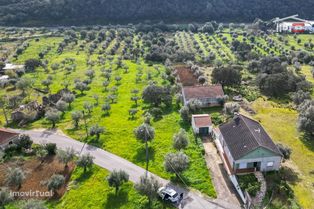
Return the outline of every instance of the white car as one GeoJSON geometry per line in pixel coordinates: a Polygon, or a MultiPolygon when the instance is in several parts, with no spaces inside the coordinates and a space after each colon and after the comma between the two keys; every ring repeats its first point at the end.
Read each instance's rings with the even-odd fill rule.
{"type": "Polygon", "coordinates": [[[172,202],[173,203],[179,203],[180,200],[182,195],[179,195],[175,190],[171,188],[162,187],[158,189],[158,194],[163,200],[172,202]]]}

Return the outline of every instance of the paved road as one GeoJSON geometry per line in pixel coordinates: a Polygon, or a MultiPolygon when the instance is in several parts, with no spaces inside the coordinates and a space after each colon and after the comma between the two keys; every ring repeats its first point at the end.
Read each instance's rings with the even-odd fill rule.
{"type": "MultiPolygon", "coordinates": [[[[128,173],[130,177],[130,181],[134,182],[138,182],[141,176],[145,173],[145,169],[142,168],[120,157],[106,151],[102,149],[89,145],[84,145],[84,143],[78,141],[56,132],[44,130],[32,130],[28,131],[18,130],[14,130],[21,133],[30,135],[33,141],[38,144],[47,143],[56,143],[59,149],[65,149],[71,147],[78,153],[89,153],[95,157],[94,162],[97,165],[106,169],[110,171],[122,169],[128,173]]],[[[190,209],[217,209],[226,208],[235,209],[240,208],[233,204],[228,203],[227,201],[215,199],[211,199],[203,195],[197,191],[187,190],[180,187],[175,186],[179,192],[184,192],[184,198],[179,207],[179,208],[190,209]]],[[[159,177],[151,173],[148,174],[155,177],[164,185],[170,185],[171,183],[167,180],[159,177]]]]}

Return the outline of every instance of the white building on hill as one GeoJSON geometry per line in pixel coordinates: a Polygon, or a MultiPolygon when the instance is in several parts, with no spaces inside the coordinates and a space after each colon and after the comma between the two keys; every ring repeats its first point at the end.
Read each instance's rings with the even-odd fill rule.
{"type": "Polygon", "coordinates": [[[306,33],[304,32],[310,33],[314,33],[314,21],[307,20],[299,18],[298,19],[298,15],[294,15],[289,17],[281,18],[278,17],[273,20],[273,23],[277,24],[276,25],[276,32],[283,33],[281,32],[294,33],[306,33]]]}

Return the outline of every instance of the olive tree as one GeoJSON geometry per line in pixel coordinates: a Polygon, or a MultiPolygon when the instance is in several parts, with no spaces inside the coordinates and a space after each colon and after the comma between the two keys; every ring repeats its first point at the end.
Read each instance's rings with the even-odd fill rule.
{"type": "Polygon", "coordinates": [[[65,168],[68,167],[68,163],[73,160],[74,156],[75,156],[75,152],[73,148],[68,148],[65,150],[57,150],[57,158],[61,163],[65,164],[65,168]]]}
{"type": "Polygon", "coordinates": [[[26,201],[25,201],[22,206],[22,209],[47,209],[47,208],[44,203],[44,202],[40,200],[31,199],[26,201]]]}
{"type": "Polygon", "coordinates": [[[6,174],[6,182],[10,185],[16,186],[19,190],[20,189],[22,184],[26,177],[25,172],[20,168],[13,168],[9,167],[6,174]]]}
{"type": "Polygon", "coordinates": [[[145,176],[141,176],[139,182],[135,184],[135,189],[141,194],[147,196],[150,206],[152,201],[158,197],[158,190],[161,186],[161,184],[155,177],[151,176],[149,177],[145,176]]]}
{"type": "Polygon", "coordinates": [[[27,91],[32,86],[33,82],[31,79],[26,78],[22,78],[18,80],[16,84],[16,88],[20,89],[22,91],[22,95],[25,95],[25,91],[27,91]]]}
{"type": "Polygon", "coordinates": [[[305,100],[299,107],[299,111],[298,126],[299,130],[306,131],[304,132],[308,133],[313,136],[314,134],[314,100],[305,100]]]}
{"type": "Polygon", "coordinates": [[[68,109],[69,105],[68,103],[62,100],[59,100],[56,104],[56,109],[60,111],[64,114],[67,109],[68,109]]]}
{"type": "Polygon", "coordinates": [[[45,157],[48,155],[48,151],[43,147],[41,147],[37,149],[36,154],[36,155],[40,161],[40,166],[44,161],[45,157]]]}
{"type": "Polygon", "coordinates": [[[105,132],[105,128],[100,126],[98,124],[91,126],[91,128],[89,130],[90,137],[91,136],[96,136],[96,140],[98,141],[100,137],[100,133],[101,134],[105,132]]]}
{"type": "Polygon", "coordinates": [[[57,122],[60,120],[61,116],[61,112],[56,109],[52,108],[48,110],[45,114],[45,118],[51,122],[52,124],[52,128],[55,128],[56,121],[57,122]]]}
{"type": "Polygon", "coordinates": [[[171,173],[175,173],[178,178],[179,176],[179,175],[189,167],[189,159],[187,155],[181,152],[177,153],[170,153],[166,155],[164,163],[165,169],[166,171],[171,173]]]}
{"type": "Polygon", "coordinates": [[[92,156],[88,153],[88,154],[81,155],[77,161],[76,162],[77,166],[82,167],[83,167],[84,171],[85,174],[88,167],[89,168],[93,165],[93,161],[94,157],[92,156]]]}
{"type": "Polygon", "coordinates": [[[6,187],[2,187],[1,189],[0,187],[0,205],[2,209],[6,208],[5,207],[5,205],[6,205],[12,201],[12,197],[11,197],[9,192],[7,188],[6,187]]]}
{"type": "Polygon", "coordinates": [[[146,123],[144,123],[138,127],[134,129],[134,133],[137,139],[138,139],[145,143],[146,153],[146,171],[148,171],[148,164],[149,160],[148,149],[148,141],[152,141],[153,140],[155,135],[155,131],[153,127],[146,123]]]}
{"type": "Polygon", "coordinates": [[[115,189],[115,194],[117,194],[120,187],[124,183],[128,181],[129,180],[129,176],[125,171],[121,170],[117,171],[118,170],[114,170],[107,178],[107,180],[109,184],[110,187],[114,187],[115,189]]]}
{"type": "Polygon", "coordinates": [[[55,174],[48,180],[47,185],[49,191],[54,191],[52,192],[56,193],[56,191],[62,187],[65,183],[65,177],[63,175],[55,174]]]}
{"type": "Polygon", "coordinates": [[[109,112],[111,108],[110,103],[106,102],[108,103],[106,103],[102,106],[102,110],[103,110],[105,115],[109,115],[109,112]]]}
{"type": "Polygon", "coordinates": [[[80,81],[78,82],[76,82],[75,85],[75,89],[81,92],[81,95],[83,95],[84,91],[86,91],[88,88],[86,84],[80,81]]]}
{"type": "Polygon", "coordinates": [[[187,147],[189,143],[187,132],[183,129],[179,129],[181,130],[176,134],[173,137],[173,147],[178,150],[181,150],[187,148],[187,147]]]}
{"type": "Polygon", "coordinates": [[[87,109],[87,111],[90,115],[94,106],[91,102],[86,101],[85,103],[84,101],[83,107],[86,111],[87,109]]]}
{"type": "Polygon", "coordinates": [[[64,93],[62,96],[62,100],[69,104],[70,109],[71,107],[72,102],[75,100],[75,95],[72,93],[64,93]]]}
{"type": "Polygon", "coordinates": [[[81,111],[74,111],[71,113],[71,117],[74,123],[75,128],[77,129],[79,125],[79,121],[83,118],[83,115],[81,111]]]}

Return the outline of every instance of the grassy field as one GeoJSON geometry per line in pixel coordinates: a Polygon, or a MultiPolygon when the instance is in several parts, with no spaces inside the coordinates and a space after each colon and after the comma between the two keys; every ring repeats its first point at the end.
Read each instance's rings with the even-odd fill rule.
{"type": "Polygon", "coordinates": [[[253,108],[258,112],[254,117],[258,122],[259,120],[276,143],[281,143],[292,148],[291,160],[286,162],[285,165],[291,168],[295,172],[294,174],[295,178],[288,180],[293,189],[299,204],[304,208],[313,208],[313,204],[314,191],[313,189],[314,175],[312,174],[314,166],[314,149],[313,151],[314,144],[313,140],[307,139],[301,134],[298,131],[296,127],[298,113],[291,109],[285,108],[271,101],[265,101],[262,99],[258,99],[253,104],[253,108]]]}
{"type": "MultiPolygon", "coordinates": [[[[101,53],[104,42],[98,43],[93,53],[89,54],[90,47],[93,43],[85,40],[77,39],[77,44],[71,42],[65,46],[61,55],[57,53],[59,43],[63,41],[63,37],[52,37],[27,40],[30,45],[16,60],[12,58],[11,62],[23,64],[26,59],[39,58],[39,53],[48,48],[48,52],[42,60],[48,60],[48,72],[40,67],[34,73],[30,73],[24,76],[32,79],[36,88],[43,89],[42,81],[50,74],[53,82],[50,88],[50,93],[55,93],[62,89],[62,82],[70,81],[69,89],[74,90],[74,80],[78,79],[82,80],[87,79],[85,73],[90,67],[95,71],[95,75],[87,91],[82,94],[76,90],[76,99],[57,124],[57,128],[77,140],[84,141],[86,135],[83,121],[79,123],[79,128],[75,130],[71,117],[71,112],[75,110],[83,110],[84,102],[91,102],[94,106],[91,113],[86,116],[86,122],[89,127],[95,124],[105,127],[105,133],[101,135],[100,140],[96,141],[93,137],[87,138],[88,142],[120,156],[140,166],[145,168],[145,145],[134,137],[133,130],[143,122],[143,115],[151,107],[141,101],[138,102],[137,113],[133,119],[129,114],[129,110],[136,107],[131,98],[131,90],[136,89],[140,91],[139,96],[146,85],[153,81],[161,85],[168,85],[169,81],[163,79],[164,65],[160,64],[146,63],[142,56],[138,61],[122,60],[129,69],[127,73],[116,65],[117,57],[122,55],[126,43],[124,39],[113,38],[101,53]],[[75,58],[76,69],[67,73],[63,66],[54,73],[50,67],[51,63],[60,63],[67,58],[75,58]],[[117,101],[111,104],[110,115],[104,115],[101,108],[113,87],[117,87],[117,101]],[[100,75],[103,68],[112,69],[112,75],[107,92],[102,85],[106,79],[100,75]],[[105,57],[105,64],[98,64],[99,55],[105,57]],[[111,51],[118,42],[122,44],[114,51],[111,61],[111,51]],[[141,71],[141,81],[136,81],[136,75],[141,71]],[[96,93],[99,97],[99,105],[93,97],[96,93]],[[120,82],[114,81],[116,76],[122,77],[120,82]],[[88,61],[95,62],[93,66],[86,65],[88,61]]],[[[314,149],[313,141],[308,140],[297,130],[296,125],[298,113],[274,101],[264,101],[262,97],[254,101],[260,94],[254,85],[255,75],[249,73],[246,69],[248,63],[237,60],[237,53],[231,50],[232,34],[225,30],[222,37],[218,35],[207,35],[203,33],[192,33],[184,31],[162,34],[162,38],[175,41],[181,51],[194,53],[197,61],[201,61],[203,55],[207,57],[211,51],[216,55],[215,64],[219,59],[222,63],[237,62],[244,67],[243,78],[251,81],[248,87],[236,88],[236,94],[240,93],[247,99],[253,102],[253,107],[257,112],[255,119],[260,121],[276,142],[284,143],[293,149],[291,160],[284,164],[294,169],[298,178],[289,181],[302,208],[312,208],[311,202],[314,196],[313,185],[314,180],[313,169],[314,149]],[[225,43],[224,39],[230,41],[225,43]]],[[[209,173],[202,155],[202,149],[195,141],[190,125],[182,123],[177,107],[174,103],[171,108],[162,107],[163,118],[152,121],[152,125],[155,129],[155,138],[149,145],[150,162],[149,167],[150,171],[164,178],[176,180],[174,175],[165,172],[163,164],[164,157],[167,153],[176,151],[172,148],[172,137],[180,128],[184,128],[190,136],[190,146],[184,151],[190,158],[190,168],[182,174],[188,186],[198,190],[212,197],[217,197],[209,173]]],[[[81,201],[82,208],[106,207],[111,200],[111,190],[103,179],[109,173],[96,167],[94,172],[80,183],[78,187],[73,189],[59,202],[54,203],[49,207],[60,207],[72,208],[75,201],[81,201]],[[103,196],[93,193],[93,180],[95,180],[96,190],[102,192],[103,196]],[[89,195],[96,198],[89,201],[89,195]],[[77,200],[81,195],[83,200],[77,200]],[[89,203],[83,205],[85,201],[89,203]]],[[[309,35],[300,35],[301,43],[299,45],[292,35],[283,36],[283,40],[289,40],[287,45],[275,36],[256,36],[253,42],[246,38],[247,43],[254,45],[253,50],[260,55],[268,55],[272,51],[279,56],[281,47],[291,53],[291,45],[297,50],[310,51],[304,47],[304,43],[309,41],[313,37],[309,35]],[[270,45],[268,38],[274,41],[275,47],[270,45]]],[[[131,184],[126,184],[122,190],[121,198],[127,198],[123,205],[115,205],[116,208],[133,208],[137,205],[145,205],[145,200],[134,191],[131,184]]],[[[130,39],[134,45],[139,44],[139,49],[145,51],[151,50],[148,46],[144,46],[144,38],[137,32],[130,39]]],[[[50,128],[51,124],[46,119],[41,119],[24,127],[29,129],[36,128],[50,128]]],[[[43,94],[29,89],[28,96],[24,98],[23,103],[35,100],[40,102],[43,94]]],[[[6,89],[0,89],[0,96],[8,95],[18,95],[22,92],[11,87],[6,89]]],[[[311,66],[303,66],[302,71],[309,81],[314,82],[310,72],[311,66]]],[[[205,69],[205,75],[211,80],[212,63],[205,69]]],[[[241,30],[237,29],[238,35],[237,40],[242,41],[244,37],[241,30]]],[[[221,109],[213,108],[204,112],[220,113],[221,109]]],[[[14,48],[16,43],[12,44],[8,43],[1,46],[8,48],[14,48]]],[[[78,179],[81,171],[77,170],[72,179],[78,179]]],[[[0,125],[4,123],[4,116],[0,113],[0,125]]],[[[233,92],[225,88],[226,92],[233,96],[233,92]]]]}
{"type": "MultiPolygon", "coordinates": [[[[92,113],[86,117],[88,126],[95,124],[105,127],[106,131],[101,137],[99,142],[95,142],[93,138],[89,137],[89,142],[94,144],[122,157],[140,166],[145,167],[145,147],[143,143],[139,141],[134,137],[133,130],[144,121],[142,115],[149,107],[140,101],[137,114],[133,120],[128,113],[130,108],[134,108],[135,104],[131,99],[131,89],[137,89],[142,90],[148,83],[147,76],[148,72],[152,74],[152,80],[160,84],[167,82],[159,77],[164,69],[160,66],[160,72],[142,62],[140,64],[129,61],[124,61],[129,68],[129,73],[124,73],[123,69],[117,69],[114,64],[112,78],[108,89],[117,86],[118,90],[117,102],[111,105],[110,116],[104,116],[101,109],[109,92],[103,90],[102,83],[106,78],[101,78],[100,66],[93,67],[96,73],[95,77],[90,85],[90,90],[86,91],[83,95],[78,95],[75,101],[71,106],[71,110],[66,112],[63,116],[61,121],[56,126],[66,133],[77,140],[85,140],[85,131],[83,122],[81,122],[79,129],[75,131],[71,118],[71,111],[76,110],[83,110],[83,104],[87,101],[94,103],[93,95],[99,95],[99,104],[94,107],[92,113]],[[143,72],[142,81],[135,82],[138,67],[143,67],[143,72]],[[113,78],[118,75],[123,77],[119,85],[113,78]]],[[[216,194],[200,148],[195,144],[193,136],[189,126],[182,124],[177,108],[174,107],[169,109],[164,109],[164,114],[162,119],[152,122],[152,125],[155,129],[155,139],[150,144],[150,157],[149,170],[154,173],[168,179],[174,176],[165,172],[163,164],[164,157],[167,153],[176,151],[172,147],[172,136],[182,127],[186,129],[190,135],[190,145],[186,152],[190,158],[190,168],[183,174],[188,185],[212,197],[216,197],[216,194]]],[[[86,77],[84,74],[87,69],[86,63],[87,55],[82,51],[78,56],[75,50],[71,49],[67,49],[60,55],[54,54],[56,45],[59,39],[52,38],[50,39],[43,39],[38,42],[32,41],[29,47],[17,61],[20,63],[38,53],[45,47],[51,46],[52,48],[45,58],[49,60],[49,63],[59,62],[68,57],[75,57],[77,66],[76,70],[67,76],[62,69],[55,73],[49,72],[53,77],[53,83],[50,88],[51,92],[54,93],[62,89],[61,82],[66,79],[72,81],[77,78],[82,78],[86,77]]],[[[34,86],[41,87],[41,81],[47,77],[47,73],[43,69],[39,68],[37,72],[26,75],[35,81],[34,86]]],[[[42,119],[29,125],[27,128],[32,128],[51,127],[50,123],[44,119],[42,119]]],[[[42,96],[32,90],[31,100],[39,100],[42,96]]],[[[97,59],[96,54],[92,59],[97,59]]],[[[70,85],[70,90],[74,87],[70,85]]]]}
{"type": "MultiPolygon", "coordinates": [[[[60,201],[50,204],[48,208],[65,209],[72,209],[79,208],[86,209],[90,208],[97,209],[103,209],[101,208],[112,209],[117,208],[126,209],[147,208],[148,204],[148,199],[140,195],[134,188],[133,184],[129,182],[123,185],[116,196],[114,188],[109,187],[106,177],[109,175],[109,172],[104,169],[94,166],[93,170],[83,175],[82,169],[77,169],[72,176],[72,182],[71,189],[60,201]]],[[[170,208],[169,206],[163,205],[158,201],[154,201],[151,208],[170,208]]]]}

